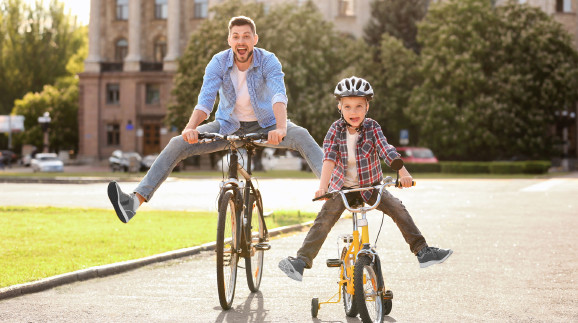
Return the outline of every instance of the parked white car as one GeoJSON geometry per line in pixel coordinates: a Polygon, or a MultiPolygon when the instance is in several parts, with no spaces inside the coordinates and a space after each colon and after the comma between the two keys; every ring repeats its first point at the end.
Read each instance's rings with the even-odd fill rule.
{"type": "Polygon", "coordinates": [[[58,159],[57,154],[53,153],[37,153],[35,157],[30,162],[30,166],[34,172],[63,172],[64,168],[64,165],[62,161],[58,159]]]}

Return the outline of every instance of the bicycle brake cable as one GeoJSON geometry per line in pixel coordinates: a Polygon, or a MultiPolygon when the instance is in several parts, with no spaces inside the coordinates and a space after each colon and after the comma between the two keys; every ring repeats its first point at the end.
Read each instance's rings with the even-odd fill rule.
{"type": "Polygon", "coordinates": [[[377,242],[383,225],[385,213],[383,211],[382,214],[382,219],[380,227],[378,233],[376,237],[375,243],[374,244],[376,248],[377,246],[377,242]]]}

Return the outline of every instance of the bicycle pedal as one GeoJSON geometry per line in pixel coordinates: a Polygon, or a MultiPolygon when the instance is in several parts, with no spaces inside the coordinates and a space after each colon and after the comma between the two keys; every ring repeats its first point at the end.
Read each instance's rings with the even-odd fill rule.
{"type": "Polygon", "coordinates": [[[340,267],[342,264],[343,263],[341,259],[327,259],[326,262],[327,267],[340,267]]]}
{"type": "Polygon", "coordinates": [[[259,244],[255,244],[254,247],[255,249],[260,251],[262,250],[264,251],[269,250],[271,249],[271,245],[268,243],[257,243],[259,244]]]}

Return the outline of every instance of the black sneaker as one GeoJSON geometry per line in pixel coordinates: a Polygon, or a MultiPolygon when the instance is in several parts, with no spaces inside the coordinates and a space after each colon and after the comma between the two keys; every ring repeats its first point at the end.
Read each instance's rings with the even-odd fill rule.
{"type": "Polygon", "coordinates": [[[417,255],[417,257],[421,268],[425,268],[432,265],[442,263],[454,252],[450,249],[442,249],[434,247],[424,247],[417,255]]]}
{"type": "Polygon", "coordinates": [[[108,195],[111,202],[115,210],[118,217],[123,223],[127,223],[136,213],[139,203],[135,201],[135,193],[127,194],[123,193],[116,181],[111,181],[108,186],[108,195]]]}
{"type": "Polygon", "coordinates": [[[303,260],[297,258],[291,257],[287,257],[289,258],[284,259],[279,262],[279,267],[288,277],[297,281],[302,281],[304,268],[305,268],[306,264],[303,260]]]}

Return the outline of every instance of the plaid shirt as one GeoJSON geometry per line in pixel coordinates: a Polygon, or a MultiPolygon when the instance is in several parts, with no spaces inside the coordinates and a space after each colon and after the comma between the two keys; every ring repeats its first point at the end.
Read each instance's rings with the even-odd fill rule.
{"type": "MultiPolygon", "coordinates": [[[[359,187],[367,187],[380,182],[384,180],[379,157],[385,160],[385,163],[389,166],[392,160],[400,157],[394,146],[388,144],[379,124],[374,119],[366,118],[363,123],[361,132],[356,145],[356,159],[359,182],[359,187]]],[[[329,187],[330,191],[339,190],[343,188],[348,156],[347,147],[347,127],[345,122],[341,118],[332,124],[324,140],[323,146],[324,150],[324,161],[329,160],[335,162],[336,166],[332,174],[329,187]]],[[[372,193],[371,191],[364,191],[361,195],[365,201],[368,201],[372,193]]]]}

